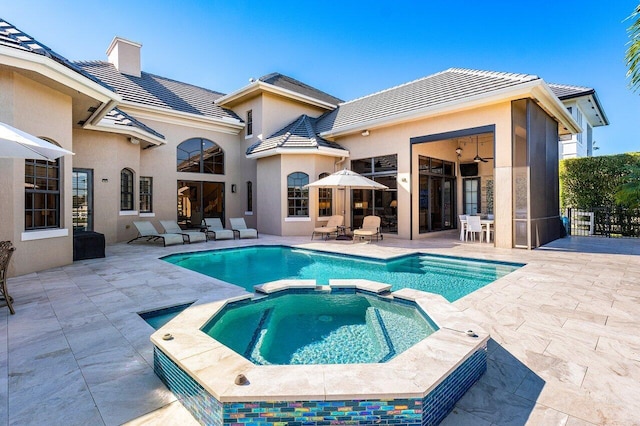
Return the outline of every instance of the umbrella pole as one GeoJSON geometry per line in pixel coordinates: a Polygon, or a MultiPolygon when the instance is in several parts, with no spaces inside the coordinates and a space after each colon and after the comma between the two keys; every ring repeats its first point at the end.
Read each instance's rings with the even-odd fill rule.
{"type": "MultiPolygon", "coordinates": [[[[336,240],[352,240],[352,236],[346,235],[346,227],[344,227],[344,233],[336,237],[336,240]]],[[[343,218],[345,218],[346,214],[346,192],[348,187],[344,187],[343,190],[344,191],[343,198],[343,218]]]]}

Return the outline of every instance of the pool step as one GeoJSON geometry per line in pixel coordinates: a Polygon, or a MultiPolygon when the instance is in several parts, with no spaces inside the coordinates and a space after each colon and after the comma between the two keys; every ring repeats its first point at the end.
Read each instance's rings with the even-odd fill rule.
{"type": "Polygon", "coordinates": [[[257,326],[254,331],[253,335],[243,354],[244,357],[258,363],[263,364],[268,363],[260,355],[260,349],[264,336],[267,331],[271,316],[273,312],[273,308],[269,308],[264,311],[257,326]]]}

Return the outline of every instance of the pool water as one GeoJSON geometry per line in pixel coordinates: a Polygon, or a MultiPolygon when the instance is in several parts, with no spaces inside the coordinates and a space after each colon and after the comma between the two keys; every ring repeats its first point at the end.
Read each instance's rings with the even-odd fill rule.
{"type": "Polygon", "coordinates": [[[143,319],[156,330],[157,330],[163,326],[171,320],[181,312],[193,303],[188,303],[186,304],[178,305],[166,308],[145,312],[138,314],[143,319]]]}
{"type": "Polygon", "coordinates": [[[170,255],[163,260],[244,288],[252,292],[254,285],[282,279],[315,279],[318,285],[327,285],[330,279],[368,279],[392,285],[393,292],[406,287],[439,294],[452,302],[494,281],[523,266],[522,264],[472,260],[474,259],[424,254],[419,253],[400,257],[388,261],[279,246],[255,246],[249,247],[170,255]]]}
{"type": "Polygon", "coordinates": [[[280,296],[270,296],[260,300],[248,302],[237,302],[226,307],[202,328],[204,332],[254,363],[262,365],[371,363],[386,362],[434,332],[436,327],[414,306],[391,302],[360,294],[287,294],[280,296]]]}

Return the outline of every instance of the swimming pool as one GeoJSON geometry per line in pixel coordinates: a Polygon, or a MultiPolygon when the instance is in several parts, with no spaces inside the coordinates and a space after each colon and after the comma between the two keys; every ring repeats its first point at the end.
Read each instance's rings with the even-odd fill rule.
{"type": "Polygon", "coordinates": [[[379,363],[388,361],[431,334],[438,328],[413,304],[401,303],[352,291],[348,293],[322,292],[307,289],[307,293],[279,294],[248,301],[244,300],[229,304],[203,327],[202,331],[256,364],[262,365],[379,363]]]}
{"type": "Polygon", "coordinates": [[[452,302],[510,273],[525,265],[513,263],[486,261],[480,261],[472,259],[419,253],[403,256],[389,260],[381,260],[370,258],[335,254],[319,251],[300,249],[284,246],[254,246],[248,247],[169,255],[161,259],[174,264],[239,286],[253,292],[253,285],[284,279],[314,279],[318,285],[327,285],[330,279],[369,279],[390,284],[393,290],[409,288],[443,295],[448,301],[452,302]]]}

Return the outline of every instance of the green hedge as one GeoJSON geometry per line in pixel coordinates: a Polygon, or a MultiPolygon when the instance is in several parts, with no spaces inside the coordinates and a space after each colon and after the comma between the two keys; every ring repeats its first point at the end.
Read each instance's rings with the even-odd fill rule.
{"type": "Polygon", "coordinates": [[[616,193],[623,184],[634,182],[634,170],[640,169],[640,152],[614,155],[568,159],[560,161],[560,202],[563,209],[569,207],[584,207],[611,206],[616,205],[616,193]]]}

